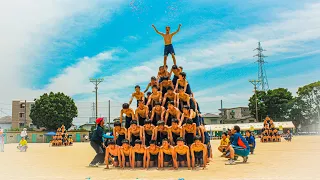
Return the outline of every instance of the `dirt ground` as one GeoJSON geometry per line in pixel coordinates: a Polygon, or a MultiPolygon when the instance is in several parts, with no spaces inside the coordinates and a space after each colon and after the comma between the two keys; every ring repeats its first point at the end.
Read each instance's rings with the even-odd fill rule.
{"type": "Polygon", "coordinates": [[[21,179],[26,180],[44,180],[48,179],[57,180],[84,180],[89,177],[93,180],[112,179],[134,179],[144,180],[151,179],[167,179],[178,180],[178,178],[184,178],[185,180],[198,179],[215,180],[219,179],[248,180],[275,180],[280,179],[286,180],[311,179],[315,180],[320,178],[319,168],[318,164],[320,161],[320,136],[305,136],[301,137],[294,137],[291,143],[285,141],[278,143],[261,143],[257,142],[257,148],[254,155],[250,155],[247,164],[241,164],[242,158],[233,166],[225,166],[226,159],[219,157],[220,153],[216,149],[220,141],[211,141],[214,151],[214,156],[213,160],[205,170],[190,170],[184,169],[159,171],[155,169],[145,170],[138,169],[134,170],[122,170],[112,168],[106,171],[103,166],[96,168],[91,168],[87,167],[89,163],[94,156],[94,152],[88,143],[77,143],[70,147],[49,147],[48,144],[29,144],[28,152],[24,153],[18,152],[16,148],[17,144],[5,144],[5,153],[0,153],[0,180],[17,180],[21,179]]]}

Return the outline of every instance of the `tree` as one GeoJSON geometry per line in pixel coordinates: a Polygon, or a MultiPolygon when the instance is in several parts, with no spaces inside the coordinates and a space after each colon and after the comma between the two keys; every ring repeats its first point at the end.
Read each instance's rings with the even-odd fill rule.
{"type": "Polygon", "coordinates": [[[301,109],[303,114],[305,118],[309,120],[310,121],[306,123],[310,123],[317,122],[319,121],[315,121],[320,118],[320,81],[319,81],[312,83],[299,88],[297,92],[299,98],[301,102],[301,109]]]}
{"type": "Polygon", "coordinates": [[[289,114],[289,118],[293,123],[296,126],[294,127],[299,127],[299,125],[308,124],[307,121],[308,121],[305,117],[303,113],[303,108],[305,105],[305,103],[299,97],[298,97],[293,98],[289,103],[289,108],[290,106],[289,114]]]}
{"type": "Polygon", "coordinates": [[[289,107],[289,102],[292,101],[293,97],[291,92],[284,88],[276,88],[278,89],[268,90],[267,93],[264,104],[265,103],[268,115],[273,119],[277,121],[283,121],[287,119],[288,119],[289,115],[290,105],[289,107]]]}
{"type": "Polygon", "coordinates": [[[73,118],[77,117],[78,111],[73,99],[63,93],[56,93],[50,92],[50,94],[44,93],[39,99],[35,99],[35,104],[33,104],[31,108],[30,117],[34,125],[38,127],[44,127],[48,130],[55,130],[63,124],[68,130],[72,124],[73,118]]]}
{"type": "MultiPolygon", "coordinates": [[[[265,105],[264,101],[266,97],[266,92],[262,91],[257,91],[257,96],[258,114],[258,121],[262,122],[265,116],[266,118],[267,112],[266,105],[265,105]]],[[[251,115],[253,115],[253,117],[256,117],[256,98],[254,93],[253,96],[250,97],[248,107],[249,105],[249,110],[251,111],[251,115]]]]}

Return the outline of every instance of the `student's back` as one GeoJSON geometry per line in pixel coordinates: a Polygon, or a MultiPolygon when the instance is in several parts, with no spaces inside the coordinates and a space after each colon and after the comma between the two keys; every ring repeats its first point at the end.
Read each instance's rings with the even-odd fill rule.
{"type": "Polygon", "coordinates": [[[230,143],[235,146],[240,146],[238,143],[239,138],[240,138],[242,142],[243,142],[247,149],[250,149],[250,147],[247,140],[239,133],[235,133],[234,135],[233,133],[233,141],[230,143]]]}
{"type": "Polygon", "coordinates": [[[97,125],[97,128],[93,131],[90,141],[97,142],[95,143],[101,144],[103,141],[103,136],[104,132],[103,128],[99,125],[97,125]]]}

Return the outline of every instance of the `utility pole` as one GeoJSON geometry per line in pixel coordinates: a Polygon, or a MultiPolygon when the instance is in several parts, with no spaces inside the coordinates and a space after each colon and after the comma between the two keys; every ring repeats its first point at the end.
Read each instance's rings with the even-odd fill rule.
{"type": "Polygon", "coordinates": [[[26,112],[27,105],[27,101],[25,99],[25,105],[24,109],[25,121],[24,126],[26,126],[27,122],[27,110],[26,112]]]}
{"type": "Polygon", "coordinates": [[[260,80],[249,80],[250,83],[254,85],[255,100],[256,108],[256,119],[258,123],[258,108],[257,99],[257,95],[256,90],[257,92],[257,86],[260,82],[260,80]]]}
{"type": "Polygon", "coordinates": [[[97,78],[99,79],[94,78],[90,78],[90,82],[94,84],[95,86],[95,91],[96,99],[95,106],[96,104],[95,111],[96,109],[95,117],[97,120],[98,112],[98,92],[97,94],[98,90],[98,85],[105,80],[102,78],[97,78]]]}
{"type": "Polygon", "coordinates": [[[223,101],[221,99],[221,122],[220,123],[224,124],[224,114],[222,114],[223,112],[222,108],[223,110],[223,101]]]}
{"type": "Polygon", "coordinates": [[[257,53],[254,57],[258,57],[258,60],[256,61],[258,64],[258,80],[260,81],[258,85],[262,91],[267,91],[269,88],[269,86],[266,71],[264,67],[265,62],[264,59],[264,58],[268,56],[264,56],[263,51],[267,51],[264,49],[263,49],[260,42],[258,42],[258,48],[254,49],[258,51],[258,55],[257,53]]]}
{"type": "Polygon", "coordinates": [[[111,103],[110,99],[109,99],[108,103],[108,107],[109,111],[108,109],[109,123],[109,131],[111,131],[110,124],[110,117],[111,111],[110,113],[111,109],[111,105],[110,107],[111,103]]]}

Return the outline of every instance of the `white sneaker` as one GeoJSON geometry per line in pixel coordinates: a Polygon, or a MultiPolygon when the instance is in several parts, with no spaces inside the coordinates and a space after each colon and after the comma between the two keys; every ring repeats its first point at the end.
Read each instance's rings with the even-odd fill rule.
{"type": "Polygon", "coordinates": [[[89,167],[98,167],[98,165],[94,164],[89,164],[89,167]]]}
{"type": "Polygon", "coordinates": [[[234,160],[232,159],[231,159],[226,163],[224,164],[227,165],[235,165],[236,164],[234,160]]]}

